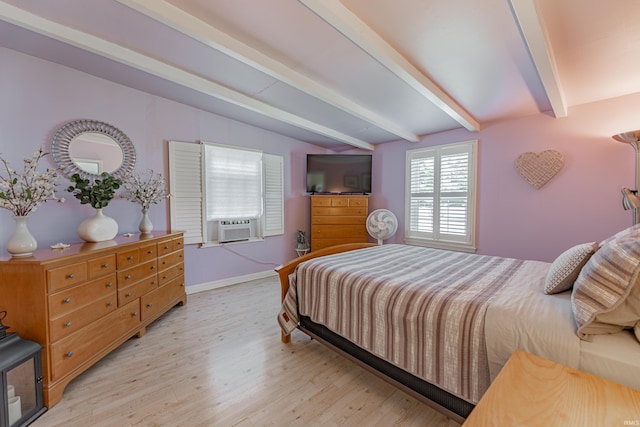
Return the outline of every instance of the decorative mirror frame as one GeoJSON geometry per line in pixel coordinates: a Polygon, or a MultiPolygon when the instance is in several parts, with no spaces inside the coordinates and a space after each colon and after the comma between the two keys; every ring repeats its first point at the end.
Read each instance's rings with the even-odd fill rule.
{"type": "Polygon", "coordinates": [[[123,132],[111,125],[100,121],[83,119],[70,122],[61,127],[55,134],[51,143],[50,151],[54,162],[69,179],[76,172],[84,179],[95,178],[97,175],[85,171],[75,164],[69,153],[70,143],[78,136],[85,133],[93,132],[102,134],[107,136],[114,140],[121,148],[123,155],[121,166],[110,174],[121,179],[130,174],[134,170],[136,159],[136,153],[132,142],[123,132]]]}

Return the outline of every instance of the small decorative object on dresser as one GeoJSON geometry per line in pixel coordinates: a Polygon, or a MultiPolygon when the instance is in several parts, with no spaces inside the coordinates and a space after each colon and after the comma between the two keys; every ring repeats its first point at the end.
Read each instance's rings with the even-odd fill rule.
{"type": "Polygon", "coordinates": [[[139,225],[139,230],[143,233],[150,233],[154,227],[148,216],[148,211],[151,205],[156,204],[168,197],[165,187],[165,181],[161,174],[155,174],[153,170],[148,170],[143,174],[131,174],[125,178],[123,186],[124,190],[124,197],[128,200],[138,203],[142,208],[143,217],[139,225]]]}
{"type": "Polygon", "coordinates": [[[48,154],[41,147],[34,154],[32,158],[23,158],[24,165],[22,173],[18,173],[10,167],[9,161],[0,157],[4,170],[0,172],[0,207],[12,211],[16,225],[16,230],[7,243],[7,250],[15,256],[29,256],[38,247],[35,239],[30,233],[27,227],[28,214],[35,211],[39,205],[50,200],[64,201],[64,199],[58,199],[56,195],[58,174],[54,169],[47,168],[44,173],[40,173],[37,169],[39,161],[48,154]]]}
{"type": "Polygon", "coordinates": [[[97,210],[94,216],[82,221],[78,229],[79,236],[84,240],[88,242],[99,242],[113,239],[117,235],[118,229],[118,224],[114,219],[107,216],[102,213],[102,209],[106,207],[113,198],[117,189],[122,185],[122,181],[103,171],[99,178],[84,179],[78,173],[71,175],[70,180],[74,185],[67,188],[82,204],[89,204],[97,210]]]}

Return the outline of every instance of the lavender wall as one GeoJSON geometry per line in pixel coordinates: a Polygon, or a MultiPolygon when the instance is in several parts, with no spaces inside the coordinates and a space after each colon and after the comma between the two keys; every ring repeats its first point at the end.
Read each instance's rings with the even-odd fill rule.
{"type": "MultiPolygon", "coordinates": [[[[318,147],[125,87],[80,72],[7,49],[0,48],[0,94],[0,155],[11,162],[13,168],[22,170],[22,157],[29,156],[40,146],[48,148],[55,131],[66,122],[78,119],[92,119],[106,122],[122,130],[134,143],[138,154],[136,170],[154,169],[168,175],[167,140],[177,140],[191,142],[202,140],[259,149],[285,157],[285,213],[286,235],[267,238],[264,242],[198,249],[195,245],[187,245],[185,256],[187,286],[270,270],[295,256],[295,230],[309,228],[309,208],[304,186],[305,155],[309,152],[326,152],[318,147]]],[[[94,212],[90,206],[83,205],[64,190],[70,182],[62,178],[59,194],[67,199],[64,204],[46,203],[30,215],[29,228],[42,248],[58,242],[77,242],[77,225],[94,212]]],[[[122,199],[112,201],[104,212],[118,221],[120,233],[135,232],[142,215],[137,204],[122,199]]],[[[0,252],[5,253],[5,245],[15,227],[11,212],[0,209],[0,252]]],[[[150,207],[150,218],[156,230],[169,229],[168,203],[150,207]]]]}
{"type": "Polygon", "coordinates": [[[640,118],[637,106],[640,102],[640,93],[624,97],[570,108],[568,117],[559,119],[543,114],[485,125],[481,131],[473,134],[461,129],[425,137],[420,143],[395,142],[380,146],[374,153],[374,176],[371,208],[388,208],[395,212],[401,223],[399,232],[389,241],[402,242],[404,222],[404,166],[406,150],[421,147],[475,139],[479,139],[478,196],[478,253],[550,261],[573,244],[591,241],[598,241],[632,224],[632,213],[622,210],[620,188],[624,186],[635,189],[635,152],[631,146],[612,140],[611,135],[640,128],[640,118]],[[564,168],[541,189],[535,190],[520,177],[514,167],[515,158],[527,151],[538,152],[552,148],[563,153],[565,160],[564,168]]]}
{"type": "MultiPolygon", "coordinates": [[[[401,242],[403,237],[405,153],[407,149],[474,139],[479,139],[478,234],[479,253],[550,261],[572,244],[601,239],[631,224],[631,213],[621,208],[620,186],[635,187],[633,148],[612,140],[610,135],[640,127],[637,111],[640,94],[572,108],[567,118],[556,119],[544,114],[485,125],[482,131],[474,134],[459,130],[428,136],[418,143],[396,142],[379,145],[374,154],[373,191],[370,208],[391,208],[401,220],[400,230],[390,241],[401,242]],[[515,157],[526,151],[540,151],[554,148],[564,154],[565,166],[555,178],[540,190],[535,190],[519,177],[514,167],[515,157]]],[[[193,285],[269,270],[294,256],[295,233],[297,229],[309,230],[309,202],[304,190],[305,154],[323,152],[320,148],[102,80],[74,70],[5,49],[0,49],[0,94],[0,153],[16,167],[21,167],[21,160],[42,145],[47,147],[56,130],[67,121],[83,118],[101,120],[116,126],[131,138],[138,152],[137,171],[149,168],[167,173],[167,140],[195,141],[204,140],[262,149],[285,157],[285,205],[286,235],[267,238],[265,242],[199,249],[194,246],[186,247],[186,283],[193,285]]],[[[78,241],[76,226],[93,211],[62,191],[67,200],[64,204],[47,203],[31,215],[30,228],[42,248],[57,242],[78,241]]],[[[118,220],[121,232],[135,232],[141,216],[138,206],[125,200],[115,200],[104,212],[118,220]]],[[[0,252],[5,252],[5,245],[15,226],[9,211],[0,210],[0,252]]],[[[168,228],[168,205],[152,206],[150,215],[156,229],[168,228]]],[[[69,183],[64,179],[61,188],[69,183]]]]}

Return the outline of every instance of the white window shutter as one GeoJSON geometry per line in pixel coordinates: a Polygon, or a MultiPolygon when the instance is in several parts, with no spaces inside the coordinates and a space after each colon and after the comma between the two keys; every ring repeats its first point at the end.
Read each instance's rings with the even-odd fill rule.
{"type": "Polygon", "coordinates": [[[202,145],[175,141],[169,141],[169,173],[170,205],[170,225],[172,230],[185,232],[185,244],[195,244],[204,242],[203,217],[202,177],[202,145]]]}
{"type": "Polygon", "coordinates": [[[412,150],[406,152],[406,198],[407,202],[406,209],[405,234],[406,242],[412,244],[425,244],[429,246],[475,251],[475,224],[477,140],[412,150]]]}
{"type": "Polygon", "coordinates": [[[264,188],[264,236],[268,236],[284,234],[284,160],[282,156],[263,154],[264,188]]]}

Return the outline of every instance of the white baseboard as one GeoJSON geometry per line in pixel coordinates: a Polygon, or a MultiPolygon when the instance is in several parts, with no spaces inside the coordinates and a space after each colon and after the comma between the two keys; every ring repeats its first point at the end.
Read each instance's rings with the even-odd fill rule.
{"type": "Polygon", "coordinates": [[[216,281],[186,286],[186,291],[187,295],[210,290],[238,284],[254,280],[263,279],[275,276],[278,274],[273,270],[267,270],[267,271],[229,278],[216,281]]]}

